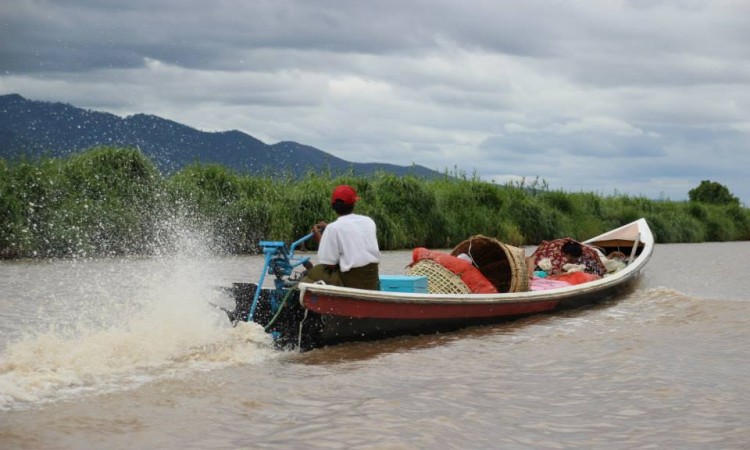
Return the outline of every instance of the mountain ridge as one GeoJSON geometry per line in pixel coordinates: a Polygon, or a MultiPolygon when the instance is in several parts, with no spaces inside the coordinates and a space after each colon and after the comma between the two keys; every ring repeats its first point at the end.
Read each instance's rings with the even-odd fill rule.
{"type": "Polygon", "coordinates": [[[378,171],[390,172],[400,176],[409,174],[429,178],[442,175],[421,165],[402,166],[386,163],[356,163],[339,158],[320,149],[293,141],[281,141],[274,144],[267,144],[252,136],[236,129],[213,132],[202,131],[172,120],[149,114],[138,113],[123,117],[111,113],[80,108],[66,103],[29,100],[17,93],[0,95],[0,157],[9,159],[23,155],[34,157],[42,156],[65,157],[97,146],[117,146],[137,148],[150,158],[161,171],[171,173],[196,162],[207,164],[220,164],[239,172],[251,174],[290,173],[298,177],[311,170],[338,173],[351,171],[357,175],[370,175],[378,171]]]}

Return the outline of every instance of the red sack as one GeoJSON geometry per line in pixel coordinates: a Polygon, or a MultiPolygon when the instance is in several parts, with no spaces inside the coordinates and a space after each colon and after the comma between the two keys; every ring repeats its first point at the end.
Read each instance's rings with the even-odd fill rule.
{"type": "Polygon", "coordinates": [[[463,260],[449,254],[420,247],[413,250],[413,264],[422,259],[428,259],[433,260],[460,277],[473,293],[497,293],[498,291],[476,267],[468,261],[463,260]]]}
{"type": "Polygon", "coordinates": [[[558,275],[548,276],[547,278],[558,281],[562,281],[575,285],[597,280],[602,278],[601,276],[581,271],[582,272],[576,272],[566,273],[558,275]]]}

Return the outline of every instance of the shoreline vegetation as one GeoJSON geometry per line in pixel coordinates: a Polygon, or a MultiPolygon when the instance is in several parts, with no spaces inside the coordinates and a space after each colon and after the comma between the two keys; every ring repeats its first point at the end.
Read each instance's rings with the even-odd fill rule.
{"type": "Polygon", "coordinates": [[[191,236],[202,242],[209,254],[254,254],[261,239],[291,242],[308,233],[313,223],[334,218],[329,205],[329,194],[335,185],[344,183],[354,186],[361,199],[355,212],[371,216],[377,224],[381,250],[402,250],[416,247],[451,248],[471,235],[482,234],[514,246],[535,245],[544,240],[568,236],[581,240],[645,216],[658,243],[687,243],[750,240],[750,211],[732,197],[725,203],[659,200],[623,195],[606,196],[550,190],[544,181],[522,182],[497,185],[458,173],[431,179],[382,173],[367,177],[349,174],[309,173],[305,177],[243,175],[219,165],[194,164],[168,176],[160,173],[151,160],[134,148],[99,147],[64,158],[0,160],[0,259],[167,255],[178,251],[191,236]]]}

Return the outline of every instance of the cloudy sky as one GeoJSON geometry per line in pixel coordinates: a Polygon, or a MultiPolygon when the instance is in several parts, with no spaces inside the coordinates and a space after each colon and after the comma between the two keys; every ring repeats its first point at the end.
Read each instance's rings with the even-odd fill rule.
{"type": "Polygon", "coordinates": [[[746,0],[266,0],[127,0],[15,0],[0,3],[0,94],[18,93],[29,99],[61,102],[124,116],[136,113],[154,114],[206,131],[241,130],[269,144],[292,139],[351,161],[423,165],[441,171],[455,169],[500,183],[523,178],[545,180],[551,189],[643,196],[682,201],[704,178],[721,183],[750,206],[750,2],[746,0]]]}

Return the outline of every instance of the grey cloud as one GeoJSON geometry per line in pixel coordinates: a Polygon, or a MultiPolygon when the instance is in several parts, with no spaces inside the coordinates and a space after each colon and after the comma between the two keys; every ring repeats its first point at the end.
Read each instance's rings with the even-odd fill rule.
{"type": "Polygon", "coordinates": [[[236,61],[232,55],[259,48],[316,49],[332,53],[349,52],[380,53],[433,38],[420,36],[420,31],[408,25],[409,16],[392,16],[389,10],[361,2],[336,2],[328,7],[322,2],[219,2],[184,1],[180,2],[128,2],[120,7],[104,6],[96,2],[67,2],[60,4],[24,3],[22,7],[7,3],[0,7],[0,14],[5,18],[0,29],[3,44],[0,48],[0,57],[7,69],[15,72],[64,71],[105,68],[141,67],[146,57],[185,67],[218,68],[220,63],[236,61]],[[388,13],[388,24],[378,18],[388,13]]]}
{"type": "Polygon", "coordinates": [[[22,3],[22,7],[9,3],[0,6],[0,15],[6,17],[0,33],[15,44],[0,46],[0,56],[14,72],[82,70],[86,68],[140,67],[146,57],[186,67],[224,68],[232,69],[233,56],[254,49],[292,49],[339,53],[385,54],[392,53],[421,54],[434,50],[441,41],[455,42],[459,45],[515,55],[548,55],[562,34],[570,29],[562,18],[575,19],[575,14],[559,5],[551,5],[546,2],[504,3],[433,1],[394,2],[340,1],[315,2],[278,0],[274,2],[218,2],[187,1],[133,2],[112,4],[97,2],[22,3]]]}
{"type": "Polygon", "coordinates": [[[456,167],[486,175],[543,177],[555,188],[609,190],[620,187],[679,198],[702,179],[719,178],[746,201],[750,201],[750,186],[743,168],[750,166],[750,87],[750,3],[741,1],[663,0],[528,2],[427,0],[409,1],[256,1],[136,0],[127,2],[24,0],[0,3],[0,88],[32,99],[58,101],[120,114],[150,113],[206,130],[239,129],[271,143],[291,139],[354,161],[413,162],[440,170],[456,167]]]}
{"type": "Polygon", "coordinates": [[[562,153],[566,155],[577,156],[586,156],[595,159],[605,160],[614,157],[646,157],[651,158],[667,155],[660,146],[664,144],[658,139],[642,136],[618,136],[606,133],[589,131],[585,133],[564,134],[544,132],[534,133],[516,133],[499,136],[491,136],[480,144],[480,148],[488,152],[488,158],[493,152],[498,151],[512,155],[534,155],[534,157],[544,157],[562,153]]]}
{"type": "Polygon", "coordinates": [[[645,137],[613,139],[610,135],[595,141],[604,144],[597,151],[590,153],[579,151],[593,139],[589,134],[575,137],[544,134],[488,138],[481,146],[488,151],[483,161],[482,170],[486,173],[513,173],[519,176],[539,177],[549,182],[552,186],[574,191],[581,190],[601,191],[605,185],[610,188],[606,193],[629,191],[633,194],[667,197],[678,200],[687,199],[687,191],[705,179],[721,180],[729,186],[731,191],[747,199],[748,185],[745,177],[736,167],[750,167],[750,153],[741,151],[749,143],[747,134],[731,131],[661,128],[658,132],[659,137],[651,139],[645,137]]]}

